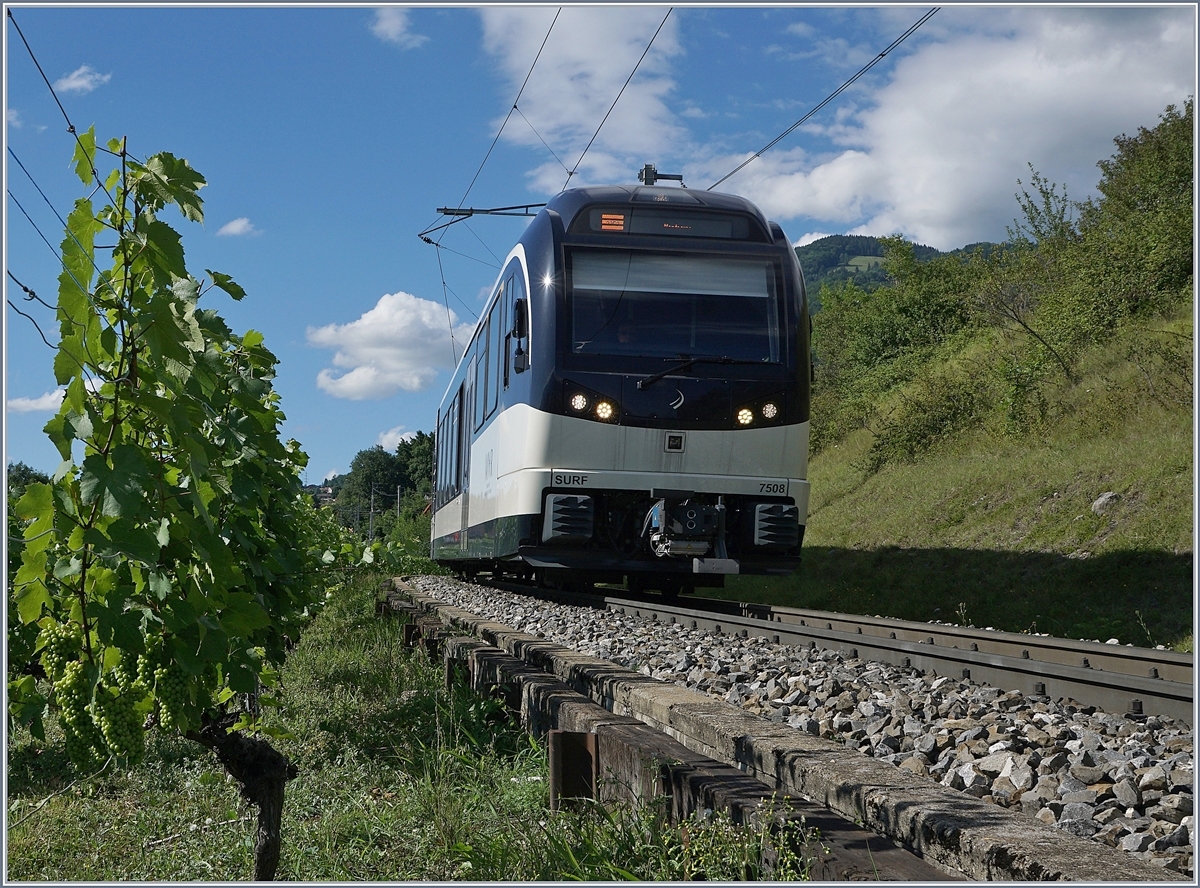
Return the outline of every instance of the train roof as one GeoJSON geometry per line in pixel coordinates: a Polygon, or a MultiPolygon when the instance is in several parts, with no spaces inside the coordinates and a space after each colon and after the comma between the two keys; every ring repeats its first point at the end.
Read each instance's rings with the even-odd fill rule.
{"type": "Polygon", "coordinates": [[[584,208],[598,204],[614,205],[625,204],[636,205],[646,203],[661,207],[665,206],[682,209],[703,207],[708,209],[749,214],[758,220],[764,231],[770,231],[767,219],[755,205],[746,199],[736,195],[676,187],[648,186],[619,186],[615,185],[574,188],[559,193],[546,204],[546,208],[557,212],[563,220],[564,227],[569,229],[575,217],[584,208]]]}

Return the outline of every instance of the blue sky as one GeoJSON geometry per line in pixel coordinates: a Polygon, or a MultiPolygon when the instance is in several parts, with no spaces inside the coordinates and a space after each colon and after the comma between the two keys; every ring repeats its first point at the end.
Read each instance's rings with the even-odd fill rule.
{"type": "MultiPolygon", "coordinates": [[[[431,427],[447,378],[503,257],[526,223],[519,219],[481,217],[449,229],[443,240],[444,292],[435,250],[415,235],[437,220],[436,207],[458,205],[511,106],[559,7],[46,7],[9,5],[75,126],[107,139],[124,135],[139,156],[165,150],[186,158],[208,179],[203,226],[165,215],[182,234],[190,269],[225,271],[249,291],[240,304],[215,291],[204,298],[238,330],[259,329],[280,361],[277,385],[288,420],[283,430],[309,453],[308,482],[348,468],[356,451],[431,427]]],[[[1155,124],[1162,109],[1196,92],[1196,9],[1191,5],[1087,8],[971,5],[944,8],[897,50],[796,132],[720,187],[756,201],[798,243],[832,233],[902,234],[943,249],[1004,237],[1028,163],[1079,199],[1090,195],[1115,136],[1155,124]]],[[[570,183],[633,183],[644,162],[705,188],[795,122],[910,26],[929,6],[675,8],[570,183]]],[[[667,11],[667,6],[564,7],[513,114],[464,204],[482,207],[542,202],[559,190],[667,11]]],[[[5,21],[5,141],[62,216],[83,192],[69,165],[73,145],[62,116],[10,23],[5,21]]],[[[5,306],[5,458],[53,472],[59,457],[41,431],[56,403],[51,354],[32,325],[5,306]]],[[[56,291],[57,259],[13,203],[19,201],[52,245],[61,241],[61,225],[6,149],[5,268],[50,302],[56,291]]],[[[52,336],[52,313],[26,302],[6,274],[5,294],[52,336]]]]}

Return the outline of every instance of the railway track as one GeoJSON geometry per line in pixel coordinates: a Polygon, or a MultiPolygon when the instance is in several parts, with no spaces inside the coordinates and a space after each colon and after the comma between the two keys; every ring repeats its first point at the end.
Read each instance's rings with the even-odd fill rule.
{"type": "MultiPolygon", "coordinates": [[[[604,709],[600,722],[632,717],[706,756],[787,796],[805,799],[901,844],[947,874],[979,880],[1174,880],[1192,875],[1191,801],[1192,737],[1187,727],[1149,715],[1131,720],[1082,706],[970,687],[973,682],[878,667],[863,654],[867,643],[901,641],[901,621],[884,621],[886,636],[847,631],[839,615],[765,610],[747,617],[740,602],[699,602],[547,590],[509,583],[463,584],[445,578],[417,576],[401,587],[452,632],[467,631],[533,669],[561,681],[604,709]],[[858,646],[821,644],[859,655],[857,662],[828,652],[808,655],[781,645],[798,644],[796,632],[815,629],[840,635],[858,646]],[[781,699],[777,675],[794,691],[781,699]]],[[[523,717],[545,702],[566,701],[567,691],[535,692],[521,694],[523,717]]],[[[561,724],[568,731],[603,730],[561,724]]],[[[912,624],[927,632],[945,627],[912,624]]]]}
{"type": "Polygon", "coordinates": [[[588,606],[745,637],[764,636],[777,643],[836,650],[850,658],[869,659],[1053,699],[1066,699],[1133,718],[1162,714],[1193,724],[1193,655],[1176,652],[902,620],[705,598],[669,599],[650,594],[564,591],[507,582],[492,582],[494,587],[565,603],[588,606]]]}

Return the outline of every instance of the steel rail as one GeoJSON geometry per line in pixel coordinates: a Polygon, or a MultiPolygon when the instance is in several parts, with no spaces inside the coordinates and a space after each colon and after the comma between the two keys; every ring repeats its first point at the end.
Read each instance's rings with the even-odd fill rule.
{"type": "Polygon", "coordinates": [[[1174,652],[877,617],[866,617],[716,599],[668,599],[652,595],[592,593],[548,589],[507,582],[492,582],[495,587],[565,603],[611,610],[644,618],[745,637],[763,636],[777,643],[836,650],[848,657],[877,661],[1055,700],[1064,699],[1134,718],[1165,715],[1194,725],[1193,656],[1174,652]]]}

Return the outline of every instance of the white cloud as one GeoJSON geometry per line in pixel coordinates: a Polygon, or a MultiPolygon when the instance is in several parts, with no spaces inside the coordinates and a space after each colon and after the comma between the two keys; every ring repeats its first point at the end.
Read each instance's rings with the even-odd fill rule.
{"type": "Polygon", "coordinates": [[[61,387],[35,398],[16,398],[7,400],[7,409],[13,412],[50,412],[57,411],[61,405],[65,394],[65,388],[61,387]]]}
{"type": "Polygon", "coordinates": [[[404,432],[405,426],[401,425],[380,433],[376,443],[388,451],[394,451],[402,441],[409,441],[416,437],[417,432],[404,432]]]}
{"type": "MultiPolygon", "coordinates": [[[[1019,179],[1028,180],[1028,161],[1050,180],[1067,185],[1072,198],[1082,198],[1098,181],[1095,162],[1114,153],[1113,137],[1153,124],[1167,104],[1179,105],[1194,91],[1195,63],[1191,10],[1155,8],[977,10],[966,7],[943,10],[937,38],[897,61],[887,83],[853,110],[824,125],[837,150],[813,157],[798,149],[771,151],[721,188],[746,195],[774,219],[802,217],[853,226],[850,233],[885,234],[899,232],[943,250],[979,240],[1001,238],[1018,209],[1013,197],[1019,179]]],[[[710,159],[693,178],[722,175],[747,156],[710,159]]]]}
{"type": "Polygon", "coordinates": [[[6,123],[14,128],[19,129],[23,127],[23,122],[20,118],[19,112],[15,109],[6,109],[6,123]]]}
{"type": "Polygon", "coordinates": [[[805,234],[792,244],[795,247],[801,247],[832,235],[828,232],[811,232],[805,234]]]}
{"type": "Polygon", "coordinates": [[[239,217],[225,224],[216,232],[217,236],[243,236],[259,234],[262,232],[255,228],[248,217],[239,217]]]}
{"type": "Polygon", "coordinates": [[[386,398],[401,390],[420,391],[432,384],[439,370],[453,367],[450,326],[454,325],[455,361],[469,340],[473,325],[458,324],[456,315],[441,304],[403,292],[382,295],[377,305],[349,324],[332,324],[307,330],[307,340],[314,346],[336,349],[332,364],[344,372],[339,376],[330,368],[322,369],[317,378],[318,387],[336,397],[357,400],[386,398]]]}
{"type": "MultiPolygon", "coordinates": [[[[663,7],[564,7],[518,103],[523,115],[566,165],[573,167],[667,12],[663,7]]],[[[678,144],[687,135],[664,101],[676,85],[668,75],[668,59],[682,52],[677,29],[678,15],[670,16],[570,183],[574,186],[598,182],[635,181],[636,171],[648,160],[676,154],[678,144]]],[[[555,13],[552,7],[496,7],[482,8],[484,50],[497,59],[510,84],[509,101],[526,77],[555,13]]],[[[544,193],[557,193],[567,177],[562,165],[550,157],[529,174],[531,189],[544,193]]],[[[537,136],[518,119],[505,130],[505,139],[545,151],[537,136]]]]}
{"type": "Polygon", "coordinates": [[[375,10],[375,16],[371,26],[372,33],[382,40],[396,44],[406,49],[417,48],[429,40],[427,36],[414,34],[409,31],[409,9],[394,7],[383,7],[375,10]]]}
{"type": "MultiPolygon", "coordinates": [[[[786,141],[718,188],[754,199],[770,217],[815,231],[879,234],[901,233],[942,249],[1001,238],[1019,210],[1013,196],[1030,163],[1051,181],[1066,185],[1072,199],[1087,197],[1099,178],[1095,162],[1114,153],[1113,137],[1153,125],[1167,104],[1180,105],[1195,88],[1195,38],[1192,12],[1181,7],[959,7],[946,7],[911,40],[786,141]]],[[[661,20],[663,7],[565,7],[520,100],[521,111],[567,166],[574,163],[661,20]]],[[[570,184],[631,182],[647,160],[699,187],[728,173],[750,154],[734,155],[704,133],[703,109],[674,99],[673,60],[683,52],[677,16],[672,15],[570,184]]],[[[848,34],[823,33],[808,23],[794,23],[777,33],[777,52],[849,74],[914,21],[912,8],[895,6],[853,14],[862,27],[848,34]]],[[[483,47],[496,61],[515,95],[555,13],[553,7],[482,8],[483,47]]],[[[526,175],[533,192],[555,193],[567,178],[561,163],[548,156],[534,132],[514,115],[503,138],[531,149],[542,159],[526,175]]],[[[800,105],[780,111],[782,128],[824,95],[808,95],[800,82],[798,95],[778,97],[800,105]]]]}
{"type": "Polygon", "coordinates": [[[323,477],[322,480],[327,481],[336,476],[344,473],[344,471],[340,469],[330,469],[323,477]]]}
{"type": "Polygon", "coordinates": [[[88,65],[83,65],[70,74],[61,78],[54,83],[55,90],[62,92],[72,92],[85,94],[108,82],[111,78],[112,74],[100,74],[88,65]]]}

